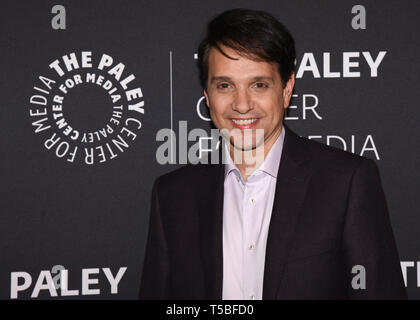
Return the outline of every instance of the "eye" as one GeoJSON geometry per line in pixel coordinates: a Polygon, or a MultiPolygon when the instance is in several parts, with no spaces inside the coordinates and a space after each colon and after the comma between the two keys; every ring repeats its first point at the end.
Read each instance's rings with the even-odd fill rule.
{"type": "Polygon", "coordinates": [[[217,88],[220,89],[228,89],[229,87],[229,83],[219,83],[218,85],[217,83],[217,88]]]}
{"type": "Polygon", "coordinates": [[[254,87],[258,89],[261,89],[268,88],[268,84],[267,84],[263,82],[258,82],[254,84],[254,87]]]}

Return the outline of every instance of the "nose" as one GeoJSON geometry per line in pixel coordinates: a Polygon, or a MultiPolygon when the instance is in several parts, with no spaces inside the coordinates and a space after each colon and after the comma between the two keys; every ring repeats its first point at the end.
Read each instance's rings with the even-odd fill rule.
{"type": "Polygon", "coordinates": [[[246,114],[248,112],[253,109],[251,100],[251,96],[249,92],[245,89],[238,89],[235,93],[232,104],[232,109],[237,112],[242,114],[246,114]]]}

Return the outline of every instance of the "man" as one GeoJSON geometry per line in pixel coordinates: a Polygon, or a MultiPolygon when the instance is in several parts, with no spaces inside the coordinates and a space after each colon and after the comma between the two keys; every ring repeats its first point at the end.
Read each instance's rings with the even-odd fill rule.
{"type": "Polygon", "coordinates": [[[406,297],[399,260],[378,170],[372,160],[299,137],[283,124],[284,111],[289,105],[294,85],[294,71],[295,51],[293,38],[281,23],[266,12],[240,9],[223,12],[209,23],[206,37],[200,45],[198,53],[201,82],[214,126],[224,132],[224,144],[218,149],[227,151],[224,156],[225,164],[210,164],[188,165],[158,178],[153,186],[150,225],[139,298],[154,299],[398,299],[406,297]],[[261,151],[263,155],[262,162],[255,155],[261,151]],[[256,134],[263,129],[263,136],[256,134]]]}

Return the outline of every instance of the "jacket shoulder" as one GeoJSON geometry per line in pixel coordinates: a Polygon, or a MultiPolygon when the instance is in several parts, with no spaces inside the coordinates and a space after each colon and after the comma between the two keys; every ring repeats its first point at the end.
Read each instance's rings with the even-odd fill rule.
{"type": "Polygon", "coordinates": [[[169,191],[170,190],[178,192],[189,191],[187,192],[193,191],[202,184],[205,183],[207,178],[212,175],[220,173],[220,169],[224,166],[220,164],[203,164],[200,163],[196,164],[188,164],[169,172],[162,175],[157,178],[154,185],[158,185],[160,190],[162,188],[169,191]]]}

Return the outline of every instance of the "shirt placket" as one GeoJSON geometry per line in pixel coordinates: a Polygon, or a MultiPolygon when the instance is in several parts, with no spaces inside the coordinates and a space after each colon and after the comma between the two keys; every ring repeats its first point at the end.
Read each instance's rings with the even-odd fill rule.
{"type": "Polygon", "coordinates": [[[243,254],[243,281],[244,287],[243,298],[252,300],[257,299],[256,288],[254,288],[255,268],[255,241],[254,237],[252,233],[253,214],[255,214],[255,210],[256,200],[253,187],[251,183],[247,183],[244,188],[243,207],[243,248],[242,246],[243,254]]]}

